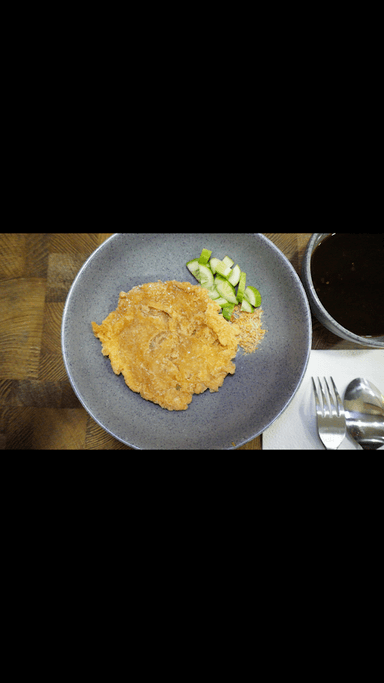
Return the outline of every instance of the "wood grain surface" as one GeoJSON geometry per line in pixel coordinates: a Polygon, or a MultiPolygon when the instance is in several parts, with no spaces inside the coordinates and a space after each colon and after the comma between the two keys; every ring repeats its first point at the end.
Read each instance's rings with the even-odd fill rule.
{"type": "MultiPolygon", "coordinates": [[[[133,450],[111,436],[93,420],[77,399],[66,373],[61,350],[61,322],[65,301],[72,283],[81,266],[97,247],[113,233],[74,233],[70,234],[52,233],[2,233],[0,237],[0,438],[0,449],[79,449],[91,450],[102,449],[133,450]]],[[[264,233],[268,238],[277,245],[299,273],[303,255],[311,233],[264,233]]],[[[313,349],[339,348],[357,348],[352,344],[337,338],[313,318],[313,349]]],[[[262,448],[262,436],[260,436],[236,450],[258,450],[262,448]]]]}

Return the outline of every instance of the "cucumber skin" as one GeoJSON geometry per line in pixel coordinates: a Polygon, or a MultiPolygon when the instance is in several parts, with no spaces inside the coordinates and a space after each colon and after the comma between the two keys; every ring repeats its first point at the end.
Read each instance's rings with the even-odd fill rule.
{"type": "Polygon", "coordinates": [[[238,288],[237,295],[237,299],[240,304],[243,300],[246,287],[245,288],[246,280],[246,273],[243,271],[241,271],[240,275],[238,288]]]}
{"type": "Polygon", "coordinates": [[[242,303],[243,300],[245,296],[245,293],[243,292],[239,292],[238,290],[237,295],[237,299],[238,303],[242,303]]]}
{"type": "Polygon", "coordinates": [[[205,248],[203,248],[200,256],[198,259],[198,263],[201,265],[207,265],[212,253],[213,252],[205,248]]]}
{"type": "Polygon", "coordinates": [[[228,303],[227,305],[223,305],[222,309],[222,313],[224,317],[228,320],[230,320],[231,317],[234,309],[235,308],[235,304],[233,303],[228,303]]]}

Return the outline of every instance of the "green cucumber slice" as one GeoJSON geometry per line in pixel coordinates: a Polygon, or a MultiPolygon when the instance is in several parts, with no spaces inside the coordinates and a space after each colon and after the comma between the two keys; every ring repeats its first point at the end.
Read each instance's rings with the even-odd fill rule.
{"type": "Polygon", "coordinates": [[[228,320],[231,318],[235,305],[234,303],[228,303],[225,305],[223,305],[222,309],[222,313],[224,317],[228,320]]]}
{"type": "Polygon", "coordinates": [[[211,270],[208,266],[201,264],[199,264],[199,272],[200,282],[203,287],[211,289],[214,285],[214,278],[213,274],[211,270]]]}
{"type": "Polygon", "coordinates": [[[206,265],[208,262],[211,255],[212,251],[211,251],[207,249],[203,248],[200,256],[198,260],[199,264],[202,265],[206,265]]]}
{"type": "Polygon", "coordinates": [[[216,270],[216,272],[226,278],[230,273],[231,272],[231,268],[222,262],[223,261],[218,260],[218,263],[215,264],[216,270]]]}
{"type": "Polygon", "coordinates": [[[223,280],[219,280],[217,283],[215,280],[215,285],[217,290],[221,296],[227,300],[227,302],[236,304],[237,300],[235,290],[233,286],[227,281],[223,280]]]}
{"type": "Polygon", "coordinates": [[[226,256],[225,256],[223,260],[222,258],[222,262],[227,266],[232,267],[234,263],[234,262],[230,257],[226,256]]]}
{"type": "Polygon", "coordinates": [[[217,303],[222,307],[228,304],[228,302],[225,298],[221,297],[217,298],[219,299],[215,299],[215,303],[217,303]]]}
{"type": "Polygon", "coordinates": [[[252,286],[248,286],[245,290],[245,294],[244,294],[249,302],[252,306],[256,307],[260,306],[261,302],[261,297],[260,293],[256,288],[252,286]]]}
{"type": "Polygon", "coordinates": [[[215,274],[216,272],[216,264],[220,261],[218,258],[212,257],[209,262],[209,266],[210,266],[213,273],[215,274]]]}
{"type": "Polygon", "coordinates": [[[252,313],[254,309],[252,305],[248,302],[246,298],[244,296],[240,310],[241,311],[252,313]]]}
{"type": "Polygon", "coordinates": [[[187,267],[194,277],[200,282],[198,257],[188,262],[186,264],[187,267]]]}
{"type": "Polygon", "coordinates": [[[237,295],[237,299],[240,304],[243,301],[245,289],[246,279],[246,273],[242,271],[241,270],[239,281],[237,295]]]}
{"type": "Polygon", "coordinates": [[[228,282],[230,282],[235,287],[238,283],[240,278],[241,270],[238,264],[232,270],[228,278],[228,282]]]}
{"type": "Polygon", "coordinates": [[[219,297],[220,296],[215,287],[211,287],[213,288],[206,288],[207,290],[207,292],[210,298],[214,300],[218,299],[219,297]]]}
{"type": "Polygon", "coordinates": [[[207,292],[209,297],[218,304],[222,308],[223,316],[229,321],[237,303],[241,303],[241,310],[250,313],[261,304],[261,293],[254,287],[250,286],[246,287],[246,273],[241,270],[237,263],[232,269],[234,262],[228,255],[221,260],[211,256],[212,252],[204,248],[201,253],[200,257],[193,259],[186,264],[189,270],[207,292]],[[237,285],[237,295],[235,288],[237,285]]]}
{"type": "Polygon", "coordinates": [[[227,281],[227,278],[223,276],[218,273],[216,273],[215,278],[215,283],[221,281],[227,281]]]}

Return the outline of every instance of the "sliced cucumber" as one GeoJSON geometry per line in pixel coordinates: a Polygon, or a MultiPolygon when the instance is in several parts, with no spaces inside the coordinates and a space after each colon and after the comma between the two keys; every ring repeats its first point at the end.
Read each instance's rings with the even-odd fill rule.
{"type": "Polygon", "coordinates": [[[216,273],[214,281],[215,283],[216,288],[218,283],[218,282],[222,281],[225,282],[227,281],[227,277],[226,279],[225,277],[220,275],[221,274],[216,273]]]}
{"type": "Polygon", "coordinates": [[[207,290],[207,292],[210,298],[214,300],[218,299],[219,297],[220,296],[215,287],[211,287],[213,288],[206,288],[207,290]]]}
{"type": "Polygon", "coordinates": [[[223,280],[219,280],[217,283],[215,280],[215,285],[217,290],[221,296],[227,300],[227,302],[237,304],[237,300],[235,290],[233,286],[227,281],[223,280]]]}
{"type": "Polygon", "coordinates": [[[235,305],[234,303],[228,303],[225,305],[223,305],[222,309],[222,313],[224,317],[228,320],[231,318],[235,305]]]}
{"type": "Polygon", "coordinates": [[[234,263],[234,262],[230,257],[226,255],[222,260],[227,266],[232,267],[234,263]]]}
{"type": "Polygon", "coordinates": [[[217,261],[219,262],[215,264],[216,270],[216,272],[226,278],[229,274],[230,274],[231,270],[230,266],[228,266],[221,261],[217,261]]]}
{"type": "Polygon", "coordinates": [[[246,273],[242,271],[240,274],[239,282],[238,286],[237,297],[238,302],[240,303],[243,301],[245,289],[246,279],[246,273]]]}
{"type": "Polygon", "coordinates": [[[259,291],[254,287],[250,286],[246,287],[246,273],[241,270],[238,264],[233,267],[234,261],[227,255],[221,260],[215,257],[211,257],[212,251],[203,247],[199,258],[193,259],[186,264],[189,270],[200,284],[200,285],[206,289],[209,297],[214,301],[220,305],[223,310],[223,316],[229,320],[237,303],[241,303],[241,310],[250,313],[261,304],[261,296],[259,291]],[[235,288],[237,285],[237,294],[235,288]]]}
{"type": "Polygon", "coordinates": [[[245,297],[244,296],[240,310],[241,311],[252,313],[254,309],[253,310],[253,306],[249,303],[245,297]]]}
{"type": "Polygon", "coordinates": [[[207,249],[203,248],[200,256],[198,260],[199,264],[202,265],[206,265],[208,262],[211,255],[212,251],[211,251],[207,249]]]}
{"type": "Polygon", "coordinates": [[[228,282],[230,282],[234,287],[238,284],[241,272],[240,266],[236,265],[232,270],[228,278],[228,282]]]}
{"type": "Polygon", "coordinates": [[[214,278],[213,274],[211,270],[207,265],[199,264],[199,272],[200,282],[203,287],[211,289],[214,285],[214,278]]]}
{"type": "Polygon", "coordinates": [[[218,258],[212,257],[209,262],[209,264],[213,273],[215,274],[216,272],[216,264],[220,261],[218,258]]]}
{"type": "Polygon", "coordinates": [[[199,268],[199,263],[197,258],[194,259],[189,261],[186,265],[189,270],[200,283],[199,268]]]}
{"type": "Polygon", "coordinates": [[[220,297],[217,299],[215,299],[215,303],[217,303],[222,307],[228,304],[228,302],[224,297],[220,297]]]}
{"type": "Polygon", "coordinates": [[[226,256],[225,256],[223,260],[222,258],[222,262],[227,266],[232,267],[234,263],[234,262],[230,257],[226,256]]]}
{"type": "Polygon", "coordinates": [[[256,288],[252,286],[248,286],[245,290],[245,294],[244,295],[252,306],[256,307],[260,306],[261,302],[261,297],[260,293],[256,288]]]}

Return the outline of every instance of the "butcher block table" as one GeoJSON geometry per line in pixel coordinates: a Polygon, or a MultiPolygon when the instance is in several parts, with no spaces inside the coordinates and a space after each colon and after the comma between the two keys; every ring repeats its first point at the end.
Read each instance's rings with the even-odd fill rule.
{"type": "MultiPolygon", "coordinates": [[[[6,233],[0,236],[0,449],[61,449],[94,449],[133,450],[111,436],[90,417],[77,398],[71,386],[64,365],[61,348],[61,321],[67,294],[78,271],[95,249],[113,233],[36,234],[6,233]]],[[[304,251],[312,233],[264,233],[284,254],[299,274],[304,251]]],[[[355,348],[354,344],[339,339],[313,318],[313,349],[344,349],[355,348]]],[[[262,435],[236,449],[241,450],[262,450],[262,435]]]]}

